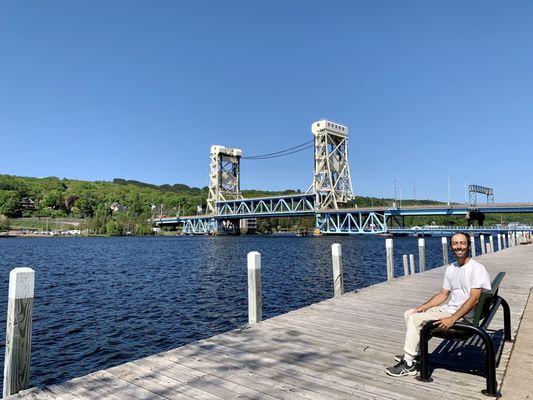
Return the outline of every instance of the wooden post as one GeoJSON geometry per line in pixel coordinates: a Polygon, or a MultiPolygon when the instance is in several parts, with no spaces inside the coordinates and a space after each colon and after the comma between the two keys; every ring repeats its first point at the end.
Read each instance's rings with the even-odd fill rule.
{"type": "Polygon", "coordinates": [[[4,398],[17,393],[22,390],[27,389],[29,385],[30,365],[32,330],[32,321],[34,293],[35,272],[30,268],[16,268],[10,271],[7,319],[6,344],[4,370],[3,393],[4,398]]]}
{"type": "Polygon", "coordinates": [[[507,248],[508,246],[506,238],[506,234],[502,234],[501,237],[502,235],[502,242],[503,248],[507,248]]]}
{"type": "Polygon", "coordinates": [[[441,239],[442,245],[443,261],[443,265],[445,266],[449,264],[448,245],[447,241],[447,237],[442,237],[441,239]]]}
{"type": "Polygon", "coordinates": [[[471,236],[471,255],[472,257],[476,257],[476,247],[475,240],[474,236],[471,236]]]}
{"type": "Polygon", "coordinates": [[[334,297],[340,296],[344,294],[343,280],[342,261],[342,256],[341,245],[336,243],[331,246],[332,253],[333,275],[334,297]]]}
{"type": "Polygon", "coordinates": [[[480,240],[481,255],[485,254],[486,249],[485,244],[485,240],[484,235],[481,235],[479,236],[480,240]]]}
{"type": "Polygon", "coordinates": [[[499,233],[498,232],[497,239],[498,247],[498,251],[501,251],[502,249],[502,235],[499,233]]]}
{"type": "Polygon", "coordinates": [[[415,270],[414,256],[413,254],[409,254],[410,271],[411,275],[414,275],[416,271],[415,270]]]}
{"type": "Polygon", "coordinates": [[[425,270],[425,241],[422,237],[418,239],[419,257],[419,272],[424,272],[425,270]]]}
{"type": "Polygon", "coordinates": [[[247,256],[248,270],[248,306],[249,322],[250,324],[260,322],[262,319],[262,306],[261,283],[261,254],[255,251],[253,252],[249,252],[247,256]]]}
{"type": "Polygon", "coordinates": [[[387,237],[386,242],[386,250],[387,272],[387,280],[391,280],[394,276],[394,269],[393,248],[393,239],[387,237]]]}
{"type": "Polygon", "coordinates": [[[407,255],[403,255],[402,257],[403,261],[404,276],[410,275],[409,274],[408,257],[407,255]]]}
{"type": "Polygon", "coordinates": [[[494,242],[493,237],[491,234],[489,237],[490,252],[493,253],[494,253],[494,242]]]}

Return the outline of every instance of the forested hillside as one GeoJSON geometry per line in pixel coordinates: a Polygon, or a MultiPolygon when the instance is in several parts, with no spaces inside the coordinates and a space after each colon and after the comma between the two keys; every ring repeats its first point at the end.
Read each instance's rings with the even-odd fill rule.
{"type": "MultiPolygon", "coordinates": [[[[195,215],[199,206],[205,211],[208,192],[207,187],[201,188],[190,187],[184,184],[164,185],[155,185],[136,181],[117,178],[111,182],[101,181],[93,182],[54,177],[38,178],[0,175],[0,215],[10,218],[31,217],[63,217],[84,218],[84,227],[95,233],[112,234],[128,231],[132,233],[149,233],[151,229],[148,219],[153,216],[166,215],[195,215]]],[[[247,197],[288,193],[295,193],[289,190],[284,192],[245,191],[243,194],[247,197]]]]}
{"type": "MultiPolygon", "coordinates": [[[[195,215],[199,206],[205,213],[208,188],[196,188],[181,184],[154,185],[137,181],[117,178],[111,182],[101,181],[94,182],[53,177],[37,178],[0,175],[0,217],[0,228],[6,229],[8,225],[5,218],[13,219],[26,217],[76,218],[83,222],[82,227],[95,234],[151,234],[150,218],[162,215],[195,215]]],[[[277,218],[259,221],[264,231],[279,229],[308,229],[314,226],[314,217],[296,217],[294,218],[277,218]]],[[[406,217],[406,225],[436,224],[441,225],[462,225],[466,223],[464,217],[453,217],[449,216],[433,217],[406,217]]],[[[517,221],[531,223],[533,215],[506,214],[487,215],[486,224],[517,221]]],[[[392,199],[357,196],[353,203],[360,207],[379,206],[392,206],[392,199]]],[[[244,198],[295,193],[291,190],[272,192],[251,190],[243,192],[244,198]]],[[[414,205],[442,204],[442,202],[430,200],[402,200],[402,206],[414,205]]]]}

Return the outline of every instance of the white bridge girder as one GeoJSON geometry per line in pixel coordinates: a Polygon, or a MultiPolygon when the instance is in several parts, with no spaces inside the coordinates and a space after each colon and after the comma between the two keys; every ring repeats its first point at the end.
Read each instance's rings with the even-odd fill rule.
{"type": "Polygon", "coordinates": [[[182,220],[182,233],[190,235],[199,235],[212,234],[218,232],[218,222],[213,218],[196,218],[192,219],[186,219],[182,220]]]}
{"type": "Polygon", "coordinates": [[[372,212],[362,213],[364,212],[356,212],[342,213],[333,211],[317,214],[317,227],[323,234],[373,234],[386,233],[388,230],[386,221],[386,217],[384,213],[372,212]]]}
{"type": "Polygon", "coordinates": [[[279,197],[252,199],[245,199],[233,201],[221,202],[217,203],[217,216],[234,216],[238,217],[247,216],[259,216],[292,215],[304,214],[308,215],[314,213],[314,196],[309,194],[302,194],[283,197],[279,197]]]}

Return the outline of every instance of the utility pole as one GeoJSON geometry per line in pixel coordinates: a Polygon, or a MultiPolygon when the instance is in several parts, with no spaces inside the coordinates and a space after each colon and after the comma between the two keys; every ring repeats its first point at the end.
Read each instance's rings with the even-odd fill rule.
{"type": "Polygon", "coordinates": [[[448,176],[448,206],[452,205],[451,204],[451,196],[450,183],[450,179],[448,176]]]}
{"type": "Polygon", "coordinates": [[[394,179],[394,196],[393,205],[394,209],[396,207],[397,195],[397,190],[396,179],[394,179]]]}

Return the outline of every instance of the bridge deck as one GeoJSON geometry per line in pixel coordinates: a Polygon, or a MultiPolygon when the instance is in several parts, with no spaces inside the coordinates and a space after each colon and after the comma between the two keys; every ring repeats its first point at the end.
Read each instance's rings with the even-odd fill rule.
{"type": "MultiPolygon", "coordinates": [[[[425,399],[487,399],[479,391],[485,387],[484,377],[472,373],[454,372],[440,366],[433,373],[434,383],[421,383],[412,377],[392,378],[384,374],[384,368],[393,364],[393,355],[401,352],[405,329],[402,314],[407,307],[418,305],[441,286],[444,271],[441,267],[421,274],[400,278],[346,294],[340,298],[327,300],[265,321],[248,329],[233,331],[162,353],[26,394],[23,398],[44,399],[58,398],[95,399],[150,399],[167,398],[190,399],[425,399]]],[[[498,271],[508,271],[499,292],[511,305],[514,338],[533,282],[533,246],[521,246],[478,257],[493,277],[498,271]]],[[[432,360],[452,365],[459,359],[467,359],[468,368],[474,371],[482,367],[482,359],[472,355],[472,348],[464,345],[452,349],[453,355],[433,352],[432,360]]],[[[512,344],[506,343],[501,354],[497,375],[499,386],[507,365],[512,344]]],[[[496,329],[503,328],[502,315],[500,311],[490,326],[496,329]]],[[[447,347],[438,338],[430,341],[431,349],[447,347]]]]}

